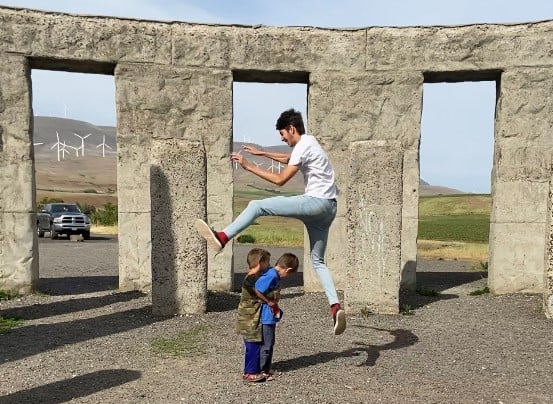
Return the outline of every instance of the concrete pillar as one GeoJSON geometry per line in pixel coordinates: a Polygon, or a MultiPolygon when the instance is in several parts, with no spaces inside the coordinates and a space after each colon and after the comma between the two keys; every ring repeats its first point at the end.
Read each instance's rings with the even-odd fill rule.
{"type": "Polygon", "coordinates": [[[397,314],[399,310],[399,290],[401,271],[401,236],[403,172],[403,152],[400,141],[357,141],[350,145],[350,178],[347,193],[347,233],[348,237],[347,250],[347,281],[344,300],[347,313],[359,313],[363,308],[382,314],[397,314]]]}
{"type": "Polygon", "coordinates": [[[155,105],[160,99],[150,95],[157,92],[152,87],[158,77],[152,67],[138,64],[119,64],[115,71],[116,102],[117,112],[117,149],[118,153],[117,168],[118,208],[119,287],[120,291],[143,290],[151,288],[151,224],[150,215],[151,211],[150,190],[150,158],[151,136],[159,131],[154,119],[154,113],[163,109],[155,105]]]}
{"type": "MultiPolygon", "coordinates": [[[[117,66],[115,73],[117,96],[119,226],[119,282],[121,290],[148,289],[151,284],[151,256],[152,244],[150,215],[151,211],[150,191],[150,151],[152,139],[180,139],[192,141],[201,141],[205,148],[207,165],[207,213],[209,222],[218,228],[232,220],[232,168],[228,158],[232,137],[232,77],[230,71],[202,68],[122,63],[117,66]]],[[[209,270],[210,288],[221,290],[230,290],[232,286],[232,245],[228,245],[224,252],[214,257],[210,255],[209,270]]]]}
{"type": "MultiPolygon", "coordinates": [[[[326,259],[333,276],[337,289],[345,289],[347,281],[346,270],[347,260],[344,254],[344,246],[348,243],[346,211],[349,185],[351,180],[348,173],[348,164],[350,153],[349,145],[353,142],[369,140],[397,140],[405,150],[404,203],[402,236],[402,279],[401,286],[407,289],[415,289],[415,279],[418,219],[418,190],[419,176],[418,157],[423,77],[420,72],[387,71],[369,71],[365,70],[360,73],[355,71],[315,71],[310,75],[309,100],[309,131],[316,136],[330,157],[336,173],[337,182],[341,192],[338,198],[338,212],[330,232],[326,259]]],[[[304,285],[305,291],[322,291],[320,283],[311,269],[306,242],[304,285]]]]}
{"type": "Polygon", "coordinates": [[[552,172],[549,191],[548,211],[547,215],[546,234],[545,233],[546,241],[545,259],[546,267],[544,278],[545,283],[544,298],[544,313],[549,318],[553,318],[553,169],[552,172]]]}
{"type": "Polygon", "coordinates": [[[416,289],[417,244],[418,230],[419,185],[420,181],[419,158],[419,152],[418,148],[405,150],[403,164],[403,198],[402,219],[401,242],[401,276],[400,289],[412,291],[416,289]]]}
{"type": "Polygon", "coordinates": [[[547,211],[553,144],[551,129],[553,125],[553,103],[551,97],[553,90],[553,80],[550,69],[534,68],[523,68],[506,71],[501,78],[501,86],[495,131],[494,165],[492,175],[492,206],[490,234],[489,276],[488,280],[491,291],[496,294],[522,292],[542,293],[544,289],[546,231],[547,211]]]}
{"type": "Polygon", "coordinates": [[[199,314],[206,311],[207,289],[207,253],[206,244],[193,228],[195,218],[206,218],[206,184],[207,180],[205,151],[201,142],[175,139],[159,140],[155,139],[152,144],[150,184],[152,209],[151,219],[152,237],[152,297],[153,313],[157,315],[192,314],[199,314]]]}
{"type": "Polygon", "coordinates": [[[33,144],[31,123],[30,70],[25,57],[8,54],[2,54],[0,58],[0,208],[0,290],[24,294],[30,293],[36,288],[39,276],[38,259],[38,240],[36,234],[36,212],[33,144]]]}

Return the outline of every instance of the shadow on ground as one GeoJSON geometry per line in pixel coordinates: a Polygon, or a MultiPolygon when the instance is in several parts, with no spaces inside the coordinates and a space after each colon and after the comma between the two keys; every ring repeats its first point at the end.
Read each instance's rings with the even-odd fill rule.
{"type": "Polygon", "coordinates": [[[112,369],[98,371],[51,383],[42,386],[20,391],[0,397],[0,404],[27,403],[46,403],[50,404],[63,403],[82,397],[136,380],[141,377],[141,372],[132,370],[120,369],[112,369]]]}
{"type": "Polygon", "coordinates": [[[164,317],[153,317],[151,305],[140,308],[117,312],[95,317],[63,322],[29,325],[16,328],[1,336],[2,344],[0,344],[0,364],[17,360],[66,346],[139,328],[164,320],[164,317]]]}
{"type": "Polygon", "coordinates": [[[81,277],[71,277],[49,278],[39,278],[38,287],[39,292],[49,295],[57,296],[66,295],[82,294],[98,292],[110,290],[117,290],[118,286],[118,276],[85,276],[81,277]]]}
{"type": "Polygon", "coordinates": [[[117,303],[127,302],[136,299],[146,296],[143,292],[133,291],[131,292],[115,293],[108,295],[96,297],[79,298],[60,301],[42,304],[36,304],[29,306],[0,310],[0,316],[7,317],[14,317],[29,320],[43,318],[99,308],[117,303]]]}
{"type": "Polygon", "coordinates": [[[487,278],[487,272],[474,271],[474,272],[460,272],[446,271],[444,272],[422,271],[416,273],[417,285],[415,291],[402,290],[400,293],[400,309],[416,309],[436,302],[442,300],[454,299],[459,297],[457,294],[443,293],[443,291],[482,280],[487,278]]]}
{"type": "Polygon", "coordinates": [[[372,327],[365,327],[388,333],[395,338],[392,342],[381,345],[377,345],[367,344],[363,342],[353,342],[356,347],[340,352],[321,352],[310,355],[301,356],[294,358],[274,363],[275,369],[285,372],[299,369],[324,363],[338,359],[359,356],[366,354],[367,356],[366,360],[357,366],[374,366],[382,351],[401,349],[413,345],[418,342],[418,338],[415,334],[408,330],[402,329],[389,330],[372,327]]]}
{"type": "Polygon", "coordinates": [[[419,288],[433,289],[439,292],[466,284],[478,281],[482,279],[487,279],[487,272],[474,271],[456,272],[433,272],[430,271],[426,272],[416,272],[417,286],[419,288]]]}

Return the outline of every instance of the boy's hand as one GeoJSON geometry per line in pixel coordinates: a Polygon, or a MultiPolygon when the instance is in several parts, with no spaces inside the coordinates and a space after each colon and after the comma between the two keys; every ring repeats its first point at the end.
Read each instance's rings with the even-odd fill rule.
{"type": "Polygon", "coordinates": [[[247,159],[245,159],[243,155],[238,152],[234,152],[230,154],[231,161],[236,162],[242,166],[243,168],[247,168],[249,165],[249,163],[247,159]]]}
{"type": "Polygon", "coordinates": [[[263,151],[252,146],[244,145],[243,146],[243,150],[247,152],[248,153],[255,155],[259,155],[260,156],[264,154],[264,151],[263,151]]]}
{"type": "Polygon", "coordinates": [[[279,318],[280,316],[280,310],[279,306],[275,303],[275,305],[271,306],[270,306],[274,317],[279,318]]]}

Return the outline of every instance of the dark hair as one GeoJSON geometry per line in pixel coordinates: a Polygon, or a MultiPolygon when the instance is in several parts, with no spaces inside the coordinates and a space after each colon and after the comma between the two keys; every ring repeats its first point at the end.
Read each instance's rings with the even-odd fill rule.
{"type": "Polygon", "coordinates": [[[250,269],[254,267],[259,264],[259,262],[270,259],[270,253],[266,250],[259,248],[252,248],[254,249],[250,250],[247,256],[247,260],[248,266],[250,269]]]}
{"type": "Polygon", "coordinates": [[[291,268],[291,272],[295,272],[298,270],[299,264],[299,260],[297,256],[291,253],[284,253],[277,261],[275,265],[275,266],[279,266],[285,268],[291,268]]]}
{"type": "Polygon", "coordinates": [[[277,119],[276,126],[276,130],[281,130],[286,128],[290,125],[294,126],[299,133],[301,135],[305,134],[305,129],[304,124],[301,113],[297,111],[292,108],[281,113],[280,117],[277,119]]]}

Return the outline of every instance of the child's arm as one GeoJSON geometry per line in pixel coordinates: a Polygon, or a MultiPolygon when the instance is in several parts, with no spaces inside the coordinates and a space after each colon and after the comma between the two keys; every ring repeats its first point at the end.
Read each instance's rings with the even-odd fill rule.
{"type": "Polygon", "coordinates": [[[275,289],[274,294],[274,299],[277,304],[280,300],[281,296],[281,289],[280,287],[277,289],[275,289]]]}
{"type": "Polygon", "coordinates": [[[270,306],[271,307],[272,307],[277,304],[276,303],[275,301],[268,298],[262,293],[258,291],[258,290],[254,288],[254,291],[255,293],[262,302],[270,306]]]}

